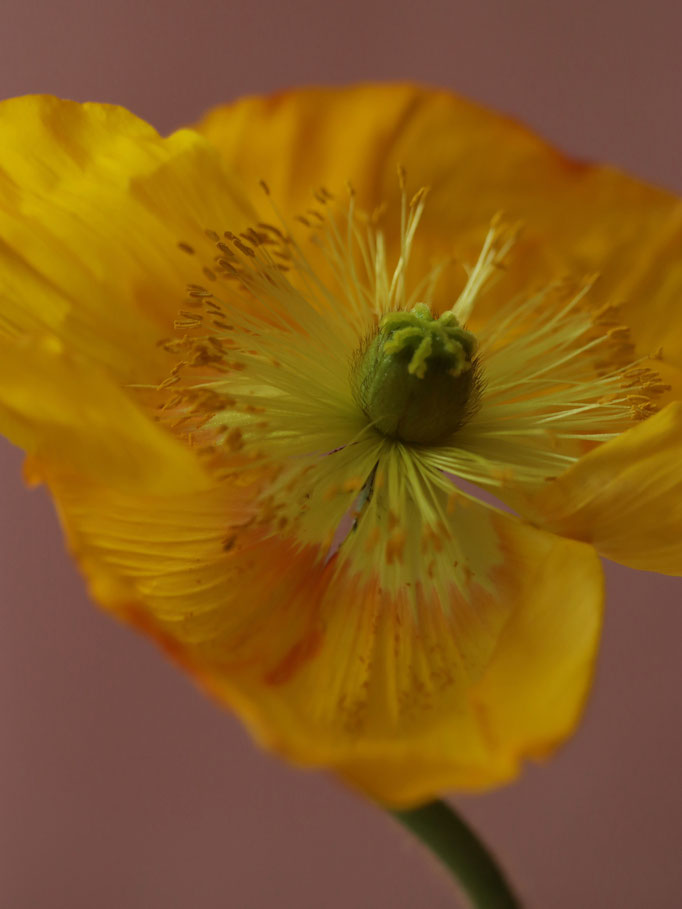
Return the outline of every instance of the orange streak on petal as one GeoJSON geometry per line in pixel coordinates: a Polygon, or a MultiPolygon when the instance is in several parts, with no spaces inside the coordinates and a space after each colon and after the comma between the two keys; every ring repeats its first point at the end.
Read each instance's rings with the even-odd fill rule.
{"type": "Polygon", "coordinates": [[[318,653],[323,643],[324,636],[321,628],[314,628],[303,638],[295,643],[276,667],[265,676],[265,681],[270,685],[281,685],[291,680],[301,667],[318,653]]]}

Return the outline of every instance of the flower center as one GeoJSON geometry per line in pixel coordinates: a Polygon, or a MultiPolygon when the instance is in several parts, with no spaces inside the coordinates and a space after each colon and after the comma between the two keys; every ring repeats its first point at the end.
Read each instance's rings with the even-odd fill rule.
{"type": "Polygon", "coordinates": [[[475,336],[461,327],[453,312],[447,311],[436,318],[425,303],[418,303],[409,311],[389,312],[380,319],[378,331],[357,355],[351,379],[356,401],[376,429],[382,434],[405,442],[431,444],[442,441],[463,425],[475,409],[477,398],[477,374],[474,357],[477,346],[475,336]]]}
{"type": "MultiPolygon", "coordinates": [[[[261,223],[241,233],[207,231],[215,258],[202,269],[210,285],[191,284],[175,327],[180,335],[160,342],[177,363],[160,386],[159,419],[191,444],[216,476],[240,489],[254,486],[254,513],[248,518],[268,534],[290,533],[299,544],[317,546],[325,559],[346,520],[353,519],[343,550],[370,571],[379,558],[381,587],[402,590],[408,565],[413,592],[433,568],[421,558],[446,533],[454,500],[462,500],[451,477],[476,485],[520,509],[536,488],[566,470],[595,445],[605,442],[656,410],[658,396],[668,389],[654,370],[639,359],[615,305],[594,306],[590,293],[593,281],[556,280],[525,294],[507,286],[487,296],[504,277],[518,229],[495,217],[455,302],[450,305],[456,283],[439,281],[454,260],[437,261],[416,284],[408,266],[426,194],[422,191],[401,201],[399,246],[391,257],[376,214],[357,212],[353,193],[340,213],[327,190],[314,195],[318,205],[299,218],[311,233],[304,248],[284,219],[261,223]],[[476,338],[463,327],[476,314],[476,338]]],[[[452,574],[451,548],[439,567],[445,591],[452,574]]]]}

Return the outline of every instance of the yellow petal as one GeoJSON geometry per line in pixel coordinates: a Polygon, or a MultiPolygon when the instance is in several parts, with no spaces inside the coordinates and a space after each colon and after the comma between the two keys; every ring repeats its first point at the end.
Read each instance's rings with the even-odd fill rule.
{"type": "Polygon", "coordinates": [[[106,105],[73,103],[46,96],[29,96],[0,103],[0,333],[51,332],[62,337],[69,348],[113,370],[121,381],[159,381],[168,372],[167,358],[154,342],[173,333],[173,319],[182,306],[186,283],[204,283],[202,266],[211,263],[214,250],[202,229],[240,227],[242,204],[216,152],[198,135],[185,129],[166,139],[124,109],[106,105]],[[196,246],[202,255],[192,257],[178,247],[180,242],[196,246]]]}
{"type": "MultiPolygon", "coordinates": [[[[639,355],[647,356],[663,346],[662,372],[679,397],[682,393],[682,206],[674,195],[631,178],[614,169],[571,161],[516,123],[443,91],[398,84],[295,90],[264,98],[247,98],[213,111],[197,128],[221,150],[229,166],[250,184],[264,177],[286,210],[305,210],[312,190],[323,184],[338,191],[349,179],[358,191],[360,202],[369,208],[385,200],[393,212],[398,207],[397,165],[406,167],[409,186],[429,185],[432,190],[413,260],[424,269],[431,256],[454,252],[460,260],[474,261],[490,218],[499,210],[527,225],[504,287],[510,293],[510,279],[525,289],[571,271],[581,276],[597,271],[602,276],[594,292],[595,298],[623,300],[624,321],[632,328],[639,355]]],[[[479,317],[490,318],[500,300],[492,292],[488,307],[479,304],[479,317]]]]}
{"type": "MultiPolygon", "coordinates": [[[[478,790],[509,781],[520,771],[523,760],[545,757],[574,731],[589,691],[601,628],[603,589],[601,567],[593,549],[554,538],[499,514],[493,521],[506,558],[492,597],[476,596],[471,604],[482,626],[451,627],[435,609],[428,627],[419,628],[411,644],[414,676],[408,694],[419,708],[412,719],[408,710],[394,733],[351,751],[337,768],[348,780],[379,800],[398,806],[418,803],[451,789],[478,790]],[[447,684],[458,659],[485,652],[492,645],[484,663],[471,672],[468,685],[459,691],[447,684]]],[[[390,653],[404,629],[390,625],[376,643],[390,653]]]]}
{"type": "Polygon", "coordinates": [[[513,778],[523,757],[540,757],[572,732],[588,690],[600,631],[602,589],[600,564],[591,547],[557,538],[472,502],[474,532],[491,533],[503,558],[484,586],[472,579],[469,598],[440,605],[426,593],[416,619],[405,598],[383,595],[375,584],[323,560],[315,546],[302,549],[283,539],[263,539],[261,529],[249,523],[248,494],[240,505],[238,491],[223,486],[196,496],[123,495],[95,485],[50,479],[68,536],[97,600],[156,639],[188,671],[243,718],[260,741],[298,764],[330,768],[372,797],[396,806],[426,800],[446,788],[484,788],[513,778]]]}
{"type": "MultiPolygon", "coordinates": [[[[28,337],[17,342],[0,340],[0,431],[37,460],[82,477],[118,484],[123,489],[171,490],[201,488],[207,486],[207,477],[193,453],[150,420],[98,367],[65,351],[57,339],[48,337],[36,338],[28,337]]],[[[34,462],[34,480],[39,478],[41,470],[34,462]]]]}
{"type": "Polygon", "coordinates": [[[324,186],[335,192],[344,189],[349,179],[365,204],[379,203],[385,186],[395,196],[397,188],[396,169],[383,171],[394,162],[393,150],[396,140],[420,104],[424,93],[412,86],[376,84],[339,89],[327,88],[296,89],[267,96],[251,96],[213,110],[195,128],[217,147],[236,174],[255,190],[259,179],[266,180],[274,197],[287,212],[303,210],[310,204],[313,191],[324,186]]]}
{"type": "Polygon", "coordinates": [[[580,459],[573,467],[547,486],[533,503],[537,519],[557,533],[592,543],[603,556],[633,567],[674,575],[682,575],[682,404],[674,402],[655,415],[580,459]]]}

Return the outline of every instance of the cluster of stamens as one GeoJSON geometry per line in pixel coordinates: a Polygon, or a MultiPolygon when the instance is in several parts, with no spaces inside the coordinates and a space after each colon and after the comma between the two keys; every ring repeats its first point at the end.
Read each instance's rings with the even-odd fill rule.
{"type": "MultiPolygon", "coordinates": [[[[211,264],[200,264],[201,255],[183,241],[179,247],[200,266],[207,283],[191,283],[175,324],[176,336],[159,342],[177,361],[161,386],[160,420],[196,447],[219,476],[257,477],[263,522],[277,532],[288,526],[305,543],[323,536],[330,542],[344,513],[365,524],[357,539],[383,541],[384,583],[398,583],[398,568],[410,562],[445,579],[449,570],[434,543],[447,523],[455,475],[487,489],[530,488],[558,475],[594,445],[604,442],[655,412],[658,399],[668,389],[651,366],[637,359],[630,335],[613,303],[597,308],[589,301],[592,278],[576,286],[562,280],[523,299],[500,304],[475,337],[464,327],[479,301],[499,275],[518,232],[495,218],[480,254],[448,308],[432,297],[443,267],[437,264],[416,289],[407,285],[407,265],[426,194],[403,201],[400,251],[391,269],[377,218],[358,215],[352,192],[347,210],[339,218],[331,192],[319,190],[313,207],[296,219],[314,241],[310,257],[283,219],[280,226],[263,221],[243,232],[205,232],[214,249],[211,264]],[[383,513],[370,494],[382,486],[388,503],[383,513]],[[383,528],[381,514],[396,514],[395,526],[383,528]],[[447,505],[434,510],[432,498],[442,494],[447,505]],[[404,479],[396,481],[391,458],[404,479]],[[359,493],[364,505],[352,511],[359,493]]],[[[470,569],[465,558],[458,560],[464,586],[470,569]]]]}

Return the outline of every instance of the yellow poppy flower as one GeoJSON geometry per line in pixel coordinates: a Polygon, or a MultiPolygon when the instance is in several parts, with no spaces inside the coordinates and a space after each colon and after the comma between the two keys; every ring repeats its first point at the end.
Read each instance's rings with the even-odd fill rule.
{"type": "Polygon", "coordinates": [[[445,789],[487,787],[514,778],[523,759],[544,756],[573,731],[589,688],[600,630],[603,589],[598,554],[641,568],[679,575],[682,564],[682,307],[682,207],[677,199],[612,170],[570,162],[517,125],[448,94],[403,84],[295,91],[218,108],[196,127],[164,138],[125,110],[33,96],[0,105],[0,430],[28,452],[26,479],[49,485],[71,548],[98,603],[154,638],[210,691],[239,714],[260,742],[301,765],[330,768],[371,796],[394,806],[415,804],[445,789]]]}

